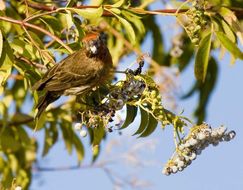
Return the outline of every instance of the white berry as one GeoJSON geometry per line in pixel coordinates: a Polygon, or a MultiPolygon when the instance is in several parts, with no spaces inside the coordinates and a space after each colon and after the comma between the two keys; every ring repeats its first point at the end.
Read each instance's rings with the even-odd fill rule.
{"type": "Polygon", "coordinates": [[[86,137],[87,135],[87,131],[85,130],[81,130],[80,133],[81,138],[82,137],[86,137]]]}
{"type": "Polygon", "coordinates": [[[74,126],[75,131],[76,130],[80,130],[82,128],[82,124],[80,123],[76,123],[74,126]]]}

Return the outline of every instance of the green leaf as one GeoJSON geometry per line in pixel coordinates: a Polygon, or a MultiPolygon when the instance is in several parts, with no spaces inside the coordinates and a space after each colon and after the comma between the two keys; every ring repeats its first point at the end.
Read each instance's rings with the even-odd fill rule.
{"type": "Polygon", "coordinates": [[[121,10],[117,8],[110,8],[109,11],[111,11],[111,12],[116,14],[119,15],[121,14],[121,10]]]}
{"type": "Polygon", "coordinates": [[[19,142],[20,141],[22,145],[26,147],[30,145],[31,141],[30,138],[25,130],[22,126],[17,126],[19,127],[16,127],[19,138],[19,142]]]}
{"type": "Polygon", "coordinates": [[[17,151],[21,148],[21,144],[15,139],[15,135],[13,131],[9,129],[5,129],[1,134],[0,139],[0,151],[1,149],[5,152],[13,152],[17,151]]]}
{"type": "Polygon", "coordinates": [[[44,15],[41,19],[43,23],[44,20],[44,22],[50,30],[51,31],[54,33],[59,34],[60,34],[61,30],[62,30],[62,26],[60,22],[61,22],[60,19],[59,19],[54,16],[48,15],[44,15]]]}
{"type": "Polygon", "coordinates": [[[36,33],[32,32],[33,31],[28,31],[30,35],[35,42],[36,43],[38,44],[40,48],[44,48],[44,46],[43,42],[36,33]]]}
{"type": "Polygon", "coordinates": [[[117,8],[122,6],[125,2],[125,0],[120,0],[116,2],[116,3],[110,6],[115,7],[117,8]]]}
{"type": "Polygon", "coordinates": [[[44,126],[45,128],[46,120],[46,112],[43,112],[39,118],[38,117],[35,123],[35,127],[34,130],[36,131],[42,129],[44,126]]]}
{"type": "Polygon", "coordinates": [[[148,124],[146,128],[139,137],[146,137],[153,133],[157,126],[158,122],[154,117],[153,115],[149,114],[149,120],[148,124]]]}
{"type": "Polygon", "coordinates": [[[215,24],[218,26],[217,29],[222,32],[226,34],[227,34],[227,35],[232,42],[236,42],[236,36],[233,30],[233,29],[227,21],[220,15],[214,15],[216,16],[212,17],[215,24]]]}
{"type": "Polygon", "coordinates": [[[138,129],[133,135],[141,134],[145,129],[147,126],[149,122],[149,116],[148,112],[141,108],[140,107],[141,119],[140,125],[138,129]]]}
{"type": "Polygon", "coordinates": [[[70,29],[74,24],[72,13],[70,11],[66,11],[67,13],[65,18],[66,18],[67,25],[67,29],[70,29]]]}
{"type": "Polygon", "coordinates": [[[125,121],[120,129],[123,129],[129,126],[134,120],[137,114],[137,107],[133,106],[127,105],[126,117],[125,121]]]}
{"type": "Polygon", "coordinates": [[[125,29],[129,39],[133,45],[134,43],[135,45],[136,40],[136,36],[133,28],[131,24],[125,19],[119,16],[116,17],[119,19],[119,20],[123,25],[125,29]]]}
{"type": "Polygon", "coordinates": [[[88,19],[97,19],[101,17],[103,13],[103,8],[101,7],[97,8],[93,9],[95,8],[80,9],[70,8],[67,10],[73,11],[82,17],[88,19]]]}
{"type": "Polygon", "coordinates": [[[62,119],[62,123],[60,125],[62,133],[62,134],[66,148],[69,154],[71,154],[73,149],[73,144],[72,139],[74,135],[74,134],[71,128],[70,123],[63,120],[62,119]]]}
{"type": "Polygon", "coordinates": [[[130,22],[134,25],[139,32],[139,33],[143,34],[145,33],[145,29],[142,21],[140,20],[141,18],[129,11],[123,10],[122,13],[123,16],[130,22]]]}
{"type": "Polygon", "coordinates": [[[2,31],[0,29],[0,58],[2,54],[3,44],[3,40],[2,31]]]}
{"type": "Polygon", "coordinates": [[[99,126],[94,128],[93,129],[93,143],[92,141],[93,146],[98,145],[99,145],[105,134],[104,126],[99,126]]]}
{"type": "Polygon", "coordinates": [[[103,5],[102,4],[104,0],[91,0],[90,3],[90,5],[97,6],[103,5]]]}
{"type": "Polygon", "coordinates": [[[234,55],[235,58],[238,58],[243,59],[243,52],[238,48],[236,44],[231,41],[224,33],[220,32],[215,32],[217,37],[222,45],[233,55],[234,55]]]}
{"type": "Polygon", "coordinates": [[[92,163],[94,163],[97,159],[100,153],[100,150],[102,148],[98,145],[96,145],[92,147],[92,152],[93,154],[92,159],[92,163]]]}
{"type": "Polygon", "coordinates": [[[2,54],[0,58],[0,82],[3,87],[11,73],[14,60],[14,58],[12,50],[9,45],[7,41],[5,40],[3,43],[2,54]]]}
{"type": "Polygon", "coordinates": [[[44,142],[44,146],[42,154],[43,158],[48,153],[53,144],[52,138],[50,134],[50,132],[48,128],[45,128],[45,135],[44,142]]]}
{"type": "Polygon", "coordinates": [[[77,153],[78,161],[81,162],[83,160],[84,156],[84,147],[79,137],[74,133],[73,138],[73,142],[77,153]]]}
{"type": "Polygon", "coordinates": [[[207,72],[208,63],[209,59],[211,44],[211,33],[210,33],[204,37],[200,42],[196,56],[195,61],[195,65],[194,69],[195,75],[197,79],[198,80],[204,82],[207,72]]]}

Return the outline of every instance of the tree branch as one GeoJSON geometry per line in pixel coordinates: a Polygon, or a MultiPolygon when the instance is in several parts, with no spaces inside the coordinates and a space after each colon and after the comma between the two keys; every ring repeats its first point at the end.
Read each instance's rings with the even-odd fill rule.
{"type": "MultiPolygon", "coordinates": [[[[166,14],[170,15],[168,14],[182,13],[188,11],[188,9],[180,9],[178,12],[178,9],[165,9],[149,10],[139,9],[131,7],[129,7],[129,9],[138,13],[150,15],[166,14]]],[[[53,11],[57,9],[59,8],[55,6],[50,6],[44,5],[40,3],[35,3],[27,1],[28,6],[35,9],[46,11],[53,11]]],[[[233,11],[234,11],[237,17],[242,18],[243,16],[243,8],[233,7],[226,7],[228,8],[233,11]]],[[[81,9],[92,8],[99,8],[99,6],[80,5],[81,6],[74,6],[73,8],[81,9]]],[[[103,14],[103,16],[108,17],[113,17],[112,13],[108,12],[109,11],[104,11],[103,14]]],[[[104,6],[108,7],[111,5],[106,5],[104,6]]]]}
{"type": "Polygon", "coordinates": [[[41,32],[47,35],[56,41],[67,50],[70,52],[68,53],[73,53],[73,50],[68,46],[60,39],[59,38],[48,31],[40,27],[26,22],[22,20],[16,20],[9,17],[0,16],[0,20],[6,21],[11,23],[21,25],[19,26],[31,28],[41,32]]]}
{"type": "Polygon", "coordinates": [[[19,57],[21,56],[15,58],[19,59],[17,60],[23,61],[29,65],[30,65],[43,70],[46,70],[47,68],[45,65],[41,64],[31,61],[24,57],[19,57]]]}

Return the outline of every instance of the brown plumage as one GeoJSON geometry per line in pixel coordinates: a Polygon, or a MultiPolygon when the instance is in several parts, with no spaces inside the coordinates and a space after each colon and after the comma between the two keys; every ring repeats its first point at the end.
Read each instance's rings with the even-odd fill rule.
{"type": "Polygon", "coordinates": [[[45,91],[45,94],[40,98],[38,103],[36,107],[38,111],[36,118],[40,117],[41,113],[45,110],[48,105],[58,99],[62,95],[80,95],[85,93],[95,87],[104,84],[109,78],[110,80],[112,65],[112,59],[110,53],[103,40],[101,35],[97,33],[90,33],[84,37],[83,42],[83,48],[70,55],[59,63],[54,66],[44,75],[42,79],[36,82],[32,88],[34,90],[41,91],[45,91]]]}

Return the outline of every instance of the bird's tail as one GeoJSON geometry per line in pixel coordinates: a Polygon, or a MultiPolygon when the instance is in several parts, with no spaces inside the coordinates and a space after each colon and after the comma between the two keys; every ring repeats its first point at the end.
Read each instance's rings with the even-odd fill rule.
{"type": "Polygon", "coordinates": [[[55,93],[50,93],[52,92],[47,91],[44,95],[40,97],[37,105],[36,106],[37,110],[38,109],[37,115],[36,113],[35,119],[38,119],[45,110],[49,104],[53,102],[59,98],[60,96],[55,93]]]}

